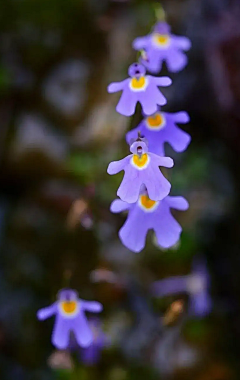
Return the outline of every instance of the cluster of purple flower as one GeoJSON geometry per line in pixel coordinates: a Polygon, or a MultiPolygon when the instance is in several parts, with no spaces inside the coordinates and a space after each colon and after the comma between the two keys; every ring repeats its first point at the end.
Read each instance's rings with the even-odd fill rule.
{"type": "MultiPolygon", "coordinates": [[[[179,239],[182,229],[171,213],[170,209],[184,210],[188,209],[188,202],[182,196],[169,196],[171,185],[161,172],[158,167],[172,168],[173,160],[165,155],[164,144],[169,143],[176,152],[181,152],[186,149],[191,139],[189,135],[178,127],[177,123],[186,123],[190,120],[188,114],[184,111],[173,113],[163,112],[160,107],[166,104],[166,99],[158,87],[171,85],[172,80],[167,77],[157,77],[146,74],[146,70],[152,73],[157,73],[162,69],[162,64],[165,60],[169,71],[174,72],[181,70],[187,64],[187,58],[183,51],[188,50],[191,45],[189,40],[185,37],[178,37],[171,34],[169,25],[165,22],[158,22],[154,27],[152,33],[144,37],[137,38],[133,43],[134,50],[144,50],[139,63],[132,64],[129,68],[129,77],[122,82],[109,84],[108,90],[110,93],[122,91],[121,97],[116,108],[118,112],[126,116],[134,115],[137,102],[142,106],[143,119],[140,124],[126,135],[127,142],[130,146],[131,154],[121,160],[109,163],[107,171],[112,175],[124,170],[125,174],[117,193],[120,199],[113,200],[110,209],[114,213],[128,210],[127,220],[119,232],[119,236],[123,244],[132,251],[139,252],[144,248],[147,233],[150,229],[154,230],[159,246],[166,248],[173,246],[179,239]]],[[[96,318],[87,320],[85,312],[99,313],[102,309],[102,305],[98,302],[79,299],[77,292],[71,289],[63,289],[59,292],[57,301],[50,306],[38,311],[38,320],[44,320],[54,315],[56,316],[55,324],[52,335],[52,344],[59,349],[71,348],[71,332],[75,333],[75,341],[81,348],[81,358],[87,364],[91,364],[98,360],[99,354],[103,347],[108,345],[108,340],[101,330],[101,322],[96,318]]],[[[202,316],[208,313],[211,307],[208,291],[209,280],[205,263],[201,261],[195,264],[192,275],[165,279],[154,283],[151,288],[152,295],[159,297],[185,292],[190,295],[190,308],[193,314],[202,316]]]]}
{"type": "Polygon", "coordinates": [[[152,73],[157,73],[162,69],[162,64],[165,60],[169,71],[175,72],[180,70],[187,64],[187,58],[183,51],[189,49],[191,44],[188,38],[171,35],[169,25],[165,22],[158,22],[154,27],[152,33],[147,36],[137,38],[133,43],[134,49],[139,50],[144,49],[140,62],[132,64],[128,71],[129,77],[121,82],[112,83],[107,87],[110,93],[121,91],[123,92],[115,110],[126,116],[134,115],[137,102],[141,104],[144,118],[140,124],[126,135],[126,139],[130,147],[131,154],[121,160],[109,163],[107,172],[112,175],[124,170],[125,174],[117,193],[120,199],[115,200],[111,205],[111,211],[115,213],[128,210],[128,216],[126,222],[119,232],[119,236],[123,244],[132,251],[139,252],[144,248],[147,233],[151,228],[155,232],[159,246],[163,248],[168,248],[174,245],[179,239],[182,229],[172,215],[170,209],[184,210],[188,209],[188,202],[182,197],[175,197],[169,196],[171,185],[161,172],[158,167],[171,168],[174,164],[171,158],[165,157],[164,144],[169,143],[176,152],[183,152],[191,141],[190,135],[178,128],[177,123],[186,123],[190,120],[188,114],[184,111],[170,114],[162,111],[160,107],[166,104],[166,99],[158,87],[169,86],[172,82],[170,78],[146,75],[146,70],[152,73]]]}

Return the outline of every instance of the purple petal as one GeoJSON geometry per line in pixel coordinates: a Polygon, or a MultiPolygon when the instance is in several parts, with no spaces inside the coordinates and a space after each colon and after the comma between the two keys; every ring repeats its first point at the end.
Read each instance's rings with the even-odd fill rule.
{"type": "Polygon", "coordinates": [[[133,155],[128,155],[128,156],[118,161],[111,162],[108,167],[107,169],[107,173],[111,175],[117,174],[118,173],[124,169],[127,164],[132,156],[133,155]]]}
{"type": "Polygon", "coordinates": [[[203,317],[207,315],[211,312],[212,305],[211,300],[207,292],[201,292],[201,293],[193,295],[190,298],[190,314],[192,314],[199,317],[203,317]]]}
{"type": "Polygon", "coordinates": [[[186,292],[187,284],[186,277],[184,276],[175,276],[177,277],[172,277],[158,281],[154,282],[151,286],[151,293],[157,297],[165,296],[170,295],[186,292]]]}
{"type": "Polygon", "coordinates": [[[113,201],[110,207],[111,212],[116,213],[117,213],[128,210],[131,207],[130,204],[119,199],[117,199],[113,201]]]}
{"type": "Polygon", "coordinates": [[[137,202],[142,181],[140,175],[140,171],[134,168],[133,168],[131,164],[129,164],[126,168],[124,177],[123,178],[122,182],[118,189],[117,194],[122,200],[128,203],[133,203],[137,202]]]}
{"type": "Polygon", "coordinates": [[[141,37],[136,38],[133,42],[133,48],[136,50],[140,50],[145,48],[149,45],[151,38],[151,36],[147,36],[149,35],[141,37]]]}
{"type": "Polygon", "coordinates": [[[181,111],[176,113],[170,114],[167,115],[171,116],[176,123],[188,123],[190,120],[189,114],[188,113],[184,111],[181,111]]]}
{"type": "Polygon", "coordinates": [[[169,207],[176,208],[174,209],[184,210],[188,208],[188,202],[182,197],[172,197],[168,196],[161,202],[155,214],[156,223],[153,227],[156,234],[157,239],[158,243],[161,247],[168,248],[174,245],[179,240],[182,229],[178,222],[174,218],[171,213],[169,207]]]}
{"type": "Polygon", "coordinates": [[[160,72],[164,59],[163,53],[159,50],[152,48],[147,50],[146,51],[147,57],[148,59],[147,60],[141,59],[141,63],[146,67],[149,72],[156,74],[160,72]]]}
{"type": "Polygon", "coordinates": [[[153,30],[155,33],[164,34],[170,34],[171,30],[171,26],[167,23],[164,21],[159,21],[154,25],[153,30]]]}
{"type": "Polygon", "coordinates": [[[44,320],[54,315],[55,313],[56,315],[57,309],[57,303],[52,304],[51,306],[41,309],[37,312],[37,318],[40,320],[44,320]]]}
{"type": "Polygon", "coordinates": [[[153,153],[149,153],[150,158],[151,156],[151,160],[152,164],[154,162],[155,165],[164,167],[171,168],[174,166],[174,162],[172,158],[168,157],[162,157],[157,155],[153,153]]]}
{"type": "Polygon", "coordinates": [[[136,93],[135,93],[128,88],[124,87],[126,88],[124,89],[120,99],[116,108],[117,112],[125,116],[130,116],[134,114],[138,98],[137,100],[136,93]]]}
{"type": "Polygon", "coordinates": [[[148,217],[139,207],[135,207],[129,214],[127,219],[125,223],[121,229],[120,228],[119,235],[120,239],[125,246],[129,249],[134,252],[140,252],[144,248],[145,244],[146,237],[148,229],[148,222],[147,224],[148,217]]]}
{"type": "Polygon", "coordinates": [[[164,201],[170,206],[168,207],[175,209],[184,211],[188,209],[189,208],[189,204],[185,198],[180,196],[168,196],[164,201]]]}
{"type": "Polygon", "coordinates": [[[158,104],[164,105],[165,103],[166,105],[166,99],[161,93],[159,90],[154,89],[151,91],[150,92],[148,88],[145,93],[140,94],[139,98],[140,104],[141,102],[143,112],[147,115],[151,115],[155,113],[156,112],[158,108],[158,104]]]}
{"type": "Polygon", "coordinates": [[[168,70],[172,72],[177,72],[181,70],[187,65],[188,61],[188,59],[186,55],[180,51],[172,49],[171,50],[169,53],[166,58],[168,70]]]}
{"type": "Polygon", "coordinates": [[[144,175],[143,183],[144,183],[147,189],[149,197],[152,200],[157,201],[161,200],[166,197],[169,193],[171,188],[171,184],[169,182],[163,175],[160,170],[152,165],[149,165],[144,175]]]}
{"type": "Polygon", "coordinates": [[[170,211],[165,210],[165,211],[164,215],[162,212],[161,216],[161,220],[159,217],[159,221],[158,224],[155,224],[154,229],[158,243],[161,247],[165,248],[169,248],[175,244],[176,244],[180,237],[180,236],[182,229],[181,227],[171,214],[170,211]]]}
{"type": "Polygon", "coordinates": [[[169,138],[168,142],[176,152],[183,152],[188,146],[191,140],[191,136],[187,133],[176,126],[174,126],[172,125],[170,129],[169,127],[169,138]]]}
{"type": "Polygon", "coordinates": [[[151,139],[151,145],[149,141],[149,151],[153,153],[163,157],[165,154],[164,146],[164,142],[159,139],[159,142],[156,137],[155,139],[151,139]]]}
{"type": "Polygon", "coordinates": [[[69,334],[71,326],[71,324],[70,320],[64,319],[59,313],[56,318],[56,319],[52,335],[52,343],[56,348],[61,349],[65,349],[68,347],[69,339],[69,334]]]}
{"type": "Polygon", "coordinates": [[[89,326],[89,324],[84,314],[83,313],[79,313],[79,314],[73,321],[72,326],[72,330],[74,331],[77,342],[81,347],[88,347],[93,341],[93,335],[89,326]]]}
{"type": "Polygon", "coordinates": [[[168,86],[172,84],[172,80],[168,77],[151,77],[151,80],[155,82],[154,83],[158,86],[160,86],[164,87],[168,86]]]}
{"type": "Polygon", "coordinates": [[[90,312],[101,312],[103,308],[102,304],[98,302],[94,301],[89,301],[81,300],[80,302],[83,309],[90,312]]]}
{"type": "Polygon", "coordinates": [[[186,51],[190,49],[191,47],[191,42],[189,38],[182,36],[178,36],[172,35],[171,37],[173,45],[176,47],[186,51]]]}
{"type": "MultiPolygon", "coordinates": [[[[147,140],[148,138],[149,146],[149,152],[150,152],[157,155],[157,156],[164,157],[165,153],[164,146],[165,141],[164,140],[164,132],[153,132],[155,131],[146,134],[146,136],[147,140]]],[[[173,165],[173,161],[169,161],[169,165],[171,165],[167,167],[172,167],[173,165]]]]}
{"type": "Polygon", "coordinates": [[[126,85],[128,84],[129,80],[129,78],[126,79],[120,82],[114,82],[109,85],[107,89],[109,93],[113,93],[123,90],[126,85]]]}
{"type": "MultiPolygon", "coordinates": [[[[150,113],[145,112],[144,107],[143,109],[143,113],[145,113],[147,115],[153,115],[159,108],[157,105],[163,106],[164,105],[168,102],[167,101],[165,97],[159,89],[157,84],[154,82],[155,78],[155,77],[148,76],[149,80],[149,84],[147,88],[147,89],[143,95],[145,100],[146,98],[151,99],[151,102],[156,104],[156,107],[154,111],[150,113]],[[152,78],[154,78],[154,79],[152,82],[152,78]]],[[[142,102],[141,98],[139,101],[142,102]]]]}

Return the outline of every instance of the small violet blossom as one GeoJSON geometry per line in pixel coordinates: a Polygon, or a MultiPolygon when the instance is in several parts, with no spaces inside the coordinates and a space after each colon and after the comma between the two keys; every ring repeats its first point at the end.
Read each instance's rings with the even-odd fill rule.
{"type": "Polygon", "coordinates": [[[74,332],[77,343],[83,347],[88,347],[94,340],[92,332],[87,319],[85,315],[85,311],[96,313],[101,312],[102,306],[99,302],[91,301],[86,301],[78,298],[78,295],[76,291],[71,289],[61,289],[58,294],[58,300],[50,306],[38,311],[37,316],[39,320],[44,320],[54,315],[56,315],[55,323],[52,335],[52,344],[59,349],[65,349],[69,346],[70,332],[74,332]]]}
{"type": "Polygon", "coordinates": [[[182,197],[168,196],[162,200],[157,202],[149,199],[147,192],[142,192],[137,202],[133,204],[129,204],[118,199],[113,201],[110,208],[113,213],[116,213],[127,210],[129,211],[127,219],[125,223],[119,232],[120,239],[127,248],[135,252],[140,252],[144,247],[147,233],[150,229],[154,229],[159,246],[166,248],[173,246],[179,239],[182,229],[181,227],[172,215],[170,210],[171,208],[179,210],[187,210],[189,206],[185,198],[182,197]]]}
{"type": "Polygon", "coordinates": [[[101,321],[97,318],[92,318],[89,320],[89,324],[92,331],[93,337],[93,341],[90,345],[90,346],[83,348],[80,349],[80,356],[81,360],[85,365],[90,366],[94,365],[98,363],[101,357],[102,350],[110,344],[110,340],[102,330],[101,325],[101,321]]]}
{"type": "Polygon", "coordinates": [[[150,199],[154,201],[158,201],[163,199],[169,194],[171,186],[159,169],[159,166],[167,167],[169,168],[173,166],[173,160],[168,157],[161,157],[149,152],[146,143],[139,138],[138,140],[133,143],[130,147],[131,154],[121,160],[112,162],[109,165],[107,170],[108,174],[112,175],[124,170],[125,172],[122,182],[116,194],[125,202],[132,203],[137,202],[142,184],[146,186],[150,199]]]}
{"type": "Polygon", "coordinates": [[[203,317],[210,313],[212,308],[210,294],[209,296],[210,278],[205,261],[203,257],[198,257],[194,259],[192,269],[192,273],[188,275],[184,276],[177,276],[164,279],[156,282],[152,284],[151,290],[153,295],[157,297],[161,297],[169,295],[173,295],[183,293],[187,293],[189,296],[189,303],[190,301],[189,310],[190,315],[199,317],[203,317]]]}
{"type": "Polygon", "coordinates": [[[133,42],[133,48],[136,50],[145,50],[146,56],[142,58],[140,62],[147,68],[147,70],[153,73],[158,73],[162,67],[163,61],[166,61],[167,67],[170,72],[177,72],[183,69],[187,64],[188,60],[186,55],[184,52],[189,50],[191,47],[191,41],[187,37],[177,36],[171,34],[171,30],[169,25],[165,22],[158,22],[154,27],[152,32],[148,35],[143,37],[136,38],[133,42]]]}
{"type": "Polygon", "coordinates": [[[148,145],[149,151],[156,154],[160,156],[165,156],[164,144],[167,143],[171,145],[173,149],[177,152],[183,152],[188,146],[191,140],[191,138],[189,134],[179,128],[176,124],[179,123],[189,123],[189,117],[188,113],[183,111],[175,113],[168,113],[159,111],[154,114],[150,116],[146,116],[136,128],[127,133],[126,138],[127,142],[130,144],[132,140],[136,139],[139,131],[148,141],[148,145]]]}
{"type": "Polygon", "coordinates": [[[157,87],[162,86],[169,86],[172,82],[169,77],[155,77],[150,75],[146,75],[146,68],[142,65],[138,63],[130,65],[128,72],[130,77],[126,79],[121,82],[111,83],[108,87],[108,93],[114,93],[119,91],[123,91],[121,97],[116,108],[117,112],[126,116],[129,116],[134,114],[137,102],[141,103],[143,111],[146,115],[151,115],[157,111],[159,105],[161,106],[167,103],[166,99],[157,87]]]}

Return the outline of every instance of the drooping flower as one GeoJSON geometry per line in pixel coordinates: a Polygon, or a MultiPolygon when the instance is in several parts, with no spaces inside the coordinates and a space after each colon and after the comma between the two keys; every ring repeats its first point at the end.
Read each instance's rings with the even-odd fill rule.
{"type": "Polygon", "coordinates": [[[116,194],[124,201],[129,203],[133,203],[137,201],[139,196],[141,186],[145,185],[147,189],[150,199],[157,201],[162,199],[168,195],[170,191],[171,185],[163,175],[159,169],[159,166],[167,167],[169,168],[173,166],[173,160],[168,157],[161,157],[149,152],[146,143],[141,139],[137,139],[130,147],[131,154],[121,160],[112,162],[109,165],[107,170],[108,174],[112,175],[124,170],[125,172],[122,182],[116,194]]]}
{"type": "Polygon", "coordinates": [[[82,348],[80,350],[80,356],[81,360],[84,364],[89,366],[94,365],[98,363],[101,357],[102,350],[110,344],[110,340],[102,330],[101,325],[101,321],[97,318],[92,318],[89,320],[89,324],[92,331],[93,337],[93,341],[88,347],[82,348]]]}
{"type": "Polygon", "coordinates": [[[130,66],[128,72],[130,77],[120,82],[111,83],[108,87],[108,92],[111,93],[122,91],[121,97],[116,108],[117,112],[126,116],[129,116],[134,114],[137,102],[141,103],[143,111],[146,115],[151,115],[157,111],[159,105],[161,106],[167,103],[166,99],[157,87],[162,86],[169,86],[172,82],[169,77],[155,77],[150,75],[146,75],[146,68],[142,65],[138,63],[135,63],[130,66]]]}
{"type": "Polygon", "coordinates": [[[147,69],[149,71],[153,73],[157,73],[161,70],[163,62],[166,61],[167,67],[170,72],[177,72],[183,69],[187,64],[188,60],[185,51],[188,51],[191,47],[191,41],[186,37],[178,36],[171,34],[171,29],[169,25],[165,22],[158,22],[154,27],[152,32],[148,35],[143,37],[137,37],[133,42],[133,48],[136,50],[145,50],[147,59],[142,58],[140,61],[147,69]]]}
{"type": "Polygon", "coordinates": [[[206,262],[203,257],[198,257],[194,259],[192,269],[192,273],[188,275],[184,276],[177,276],[164,279],[153,283],[151,288],[153,296],[160,297],[184,293],[187,293],[189,296],[189,314],[199,317],[203,317],[210,313],[212,307],[211,303],[211,299],[209,293],[210,281],[210,277],[207,269],[206,262]]]}
{"type": "Polygon", "coordinates": [[[96,313],[101,312],[102,306],[99,302],[91,301],[86,301],[78,298],[78,295],[76,291],[71,289],[61,289],[58,294],[58,300],[51,305],[38,311],[37,316],[39,320],[44,320],[54,315],[56,316],[55,323],[52,335],[52,344],[59,349],[66,349],[69,343],[70,331],[74,332],[77,343],[83,347],[89,346],[93,341],[93,335],[87,319],[85,315],[85,311],[96,313]]]}
{"type": "Polygon", "coordinates": [[[189,115],[185,111],[174,113],[168,113],[159,111],[151,116],[146,116],[136,128],[128,132],[126,136],[126,141],[130,144],[132,140],[137,138],[139,131],[148,141],[148,147],[149,151],[156,154],[160,156],[165,156],[164,144],[169,143],[175,151],[182,152],[186,149],[190,142],[191,138],[189,134],[179,128],[176,124],[179,123],[185,123],[189,122],[189,115]]]}
{"type": "Polygon", "coordinates": [[[119,232],[120,239],[127,248],[135,252],[139,252],[144,248],[145,244],[146,236],[149,230],[154,229],[159,246],[166,248],[173,246],[179,239],[182,229],[179,224],[172,215],[170,209],[173,208],[179,210],[187,210],[189,206],[185,198],[179,197],[168,196],[162,200],[157,202],[150,199],[146,192],[142,192],[137,202],[133,204],[129,204],[118,199],[113,201],[110,208],[112,212],[116,213],[127,210],[129,211],[127,219],[125,223],[119,232]]]}

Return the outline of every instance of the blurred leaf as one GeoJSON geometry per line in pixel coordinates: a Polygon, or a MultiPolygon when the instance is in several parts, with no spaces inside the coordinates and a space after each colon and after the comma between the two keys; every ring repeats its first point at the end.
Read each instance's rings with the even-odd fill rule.
{"type": "Polygon", "coordinates": [[[205,341],[208,336],[210,327],[208,321],[206,320],[190,320],[192,321],[188,321],[185,326],[185,336],[190,340],[196,343],[201,343],[205,341]]]}
{"type": "Polygon", "coordinates": [[[195,150],[187,154],[186,158],[177,169],[172,174],[171,181],[174,192],[176,189],[187,190],[197,186],[201,186],[207,181],[209,174],[209,162],[208,155],[201,151],[195,150]]]}
{"type": "Polygon", "coordinates": [[[4,92],[7,90],[11,83],[11,77],[8,71],[5,67],[1,66],[0,67],[0,89],[3,93],[4,92]]]}

